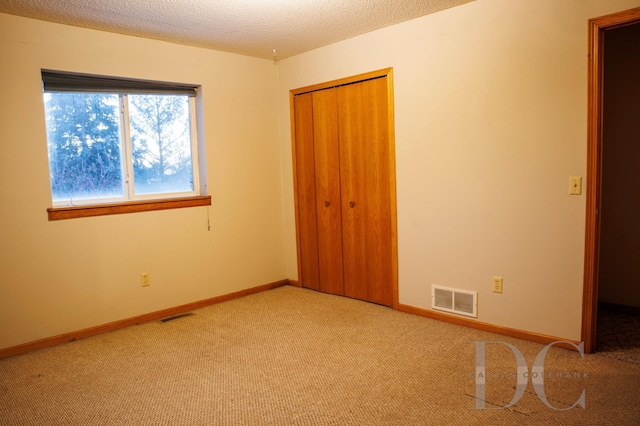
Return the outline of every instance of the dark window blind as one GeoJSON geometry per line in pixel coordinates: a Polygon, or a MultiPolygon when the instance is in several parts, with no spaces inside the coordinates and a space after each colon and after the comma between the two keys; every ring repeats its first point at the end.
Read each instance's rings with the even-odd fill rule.
{"type": "Polygon", "coordinates": [[[44,92],[69,92],[102,93],[143,94],[185,95],[192,96],[196,96],[198,86],[187,84],[131,79],[56,71],[46,70],[42,70],[42,74],[43,88],[44,92]]]}

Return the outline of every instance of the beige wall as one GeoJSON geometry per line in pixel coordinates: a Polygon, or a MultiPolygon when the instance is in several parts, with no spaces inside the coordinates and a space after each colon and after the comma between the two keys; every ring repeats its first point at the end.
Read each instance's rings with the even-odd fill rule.
{"type": "Polygon", "coordinates": [[[395,85],[397,192],[399,259],[399,303],[430,309],[430,285],[435,284],[479,291],[479,321],[570,339],[580,340],[583,275],[585,196],[568,196],[569,177],[586,175],[587,19],[639,6],[640,1],[552,0],[478,0],[465,5],[371,33],[281,61],[279,67],[280,125],[285,184],[287,247],[287,276],[296,277],[295,230],[290,140],[288,90],[386,67],[394,67],[395,85]],[[504,277],[504,294],[490,292],[493,275],[504,277]]]}
{"type": "Polygon", "coordinates": [[[0,348],[48,337],[285,279],[280,153],[276,109],[276,68],[271,61],[77,28],[0,14],[0,141],[2,148],[0,163],[0,348]],[[212,206],[174,210],[48,222],[46,208],[51,206],[40,73],[41,68],[202,84],[208,193],[213,196],[212,206]],[[151,287],[140,287],[140,273],[150,272],[151,287]],[[207,232],[207,216],[211,219],[212,230],[207,232]]]}
{"type": "Polygon", "coordinates": [[[637,49],[640,44],[640,24],[607,31],[605,37],[604,58],[603,168],[599,292],[599,300],[606,302],[640,307],[640,275],[638,271],[640,252],[640,176],[636,174],[640,160],[640,79],[640,56],[637,49]]]}

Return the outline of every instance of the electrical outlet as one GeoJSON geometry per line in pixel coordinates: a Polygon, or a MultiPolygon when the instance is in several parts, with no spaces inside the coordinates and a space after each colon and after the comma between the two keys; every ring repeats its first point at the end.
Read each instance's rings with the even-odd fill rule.
{"type": "Polygon", "coordinates": [[[502,293],[503,289],[503,278],[501,277],[493,277],[493,292],[500,293],[502,293]]]}
{"type": "Polygon", "coordinates": [[[148,273],[143,273],[141,276],[141,286],[145,287],[150,285],[150,274],[148,273]]]}

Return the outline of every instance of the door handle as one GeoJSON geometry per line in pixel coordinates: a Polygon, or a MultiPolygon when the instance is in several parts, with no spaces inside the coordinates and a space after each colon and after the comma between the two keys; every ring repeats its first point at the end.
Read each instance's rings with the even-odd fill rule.
{"type": "Polygon", "coordinates": [[[324,204],[325,207],[329,207],[330,203],[329,201],[325,201],[324,204]]]}
{"type": "Polygon", "coordinates": [[[355,204],[354,201],[350,201],[349,204],[350,208],[354,208],[355,204]]]}

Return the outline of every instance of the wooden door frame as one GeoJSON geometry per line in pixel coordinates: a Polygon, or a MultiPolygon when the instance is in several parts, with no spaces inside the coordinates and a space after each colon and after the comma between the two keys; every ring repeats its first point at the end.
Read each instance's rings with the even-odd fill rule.
{"type": "Polygon", "coordinates": [[[640,8],[634,8],[626,11],[620,12],[589,20],[588,25],[589,38],[588,65],[587,173],[586,182],[586,212],[584,278],[582,324],[581,338],[584,343],[585,352],[591,353],[595,352],[598,296],[598,280],[600,253],[600,219],[599,210],[601,206],[603,123],[603,72],[604,50],[604,35],[605,31],[640,22],[640,8]]]}
{"type": "Polygon", "coordinates": [[[302,270],[301,260],[300,227],[298,199],[298,191],[296,155],[296,140],[294,106],[294,99],[296,95],[364,81],[383,77],[387,78],[388,112],[388,120],[389,126],[388,130],[390,187],[391,221],[392,235],[391,234],[392,268],[393,282],[391,283],[393,299],[392,308],[397,311],[399,305],[398,286],[398,257],[397,224],[396,178],[395,155],[395,131],[394,98],[393,68],[386,68],[353,76],[291,90],[289,95],[290,103],[293,168],[295,224],[296,228],[296,245],[298,276],[298,286],[304,286],[300,275],[302,270]]]}

